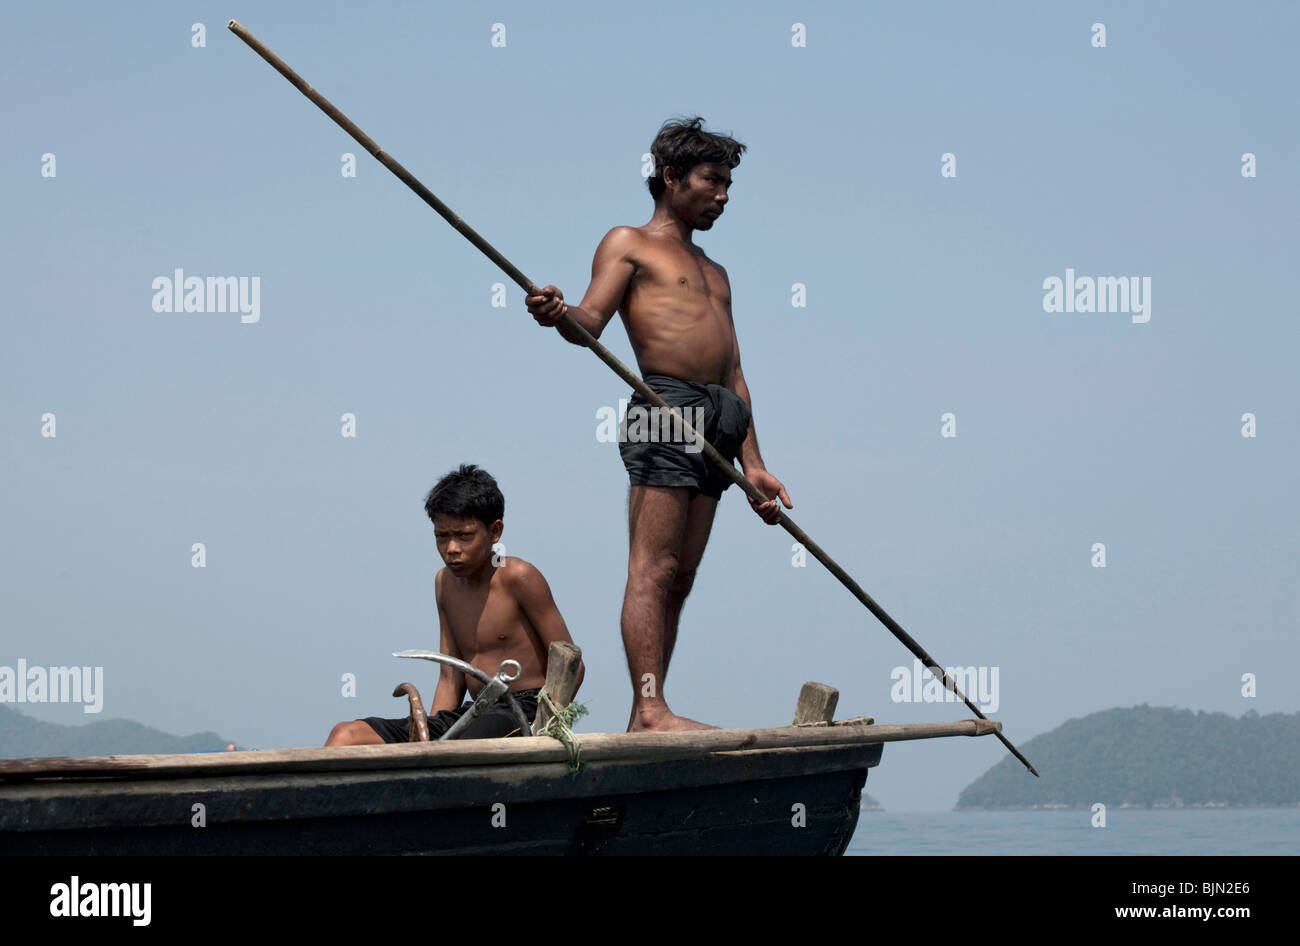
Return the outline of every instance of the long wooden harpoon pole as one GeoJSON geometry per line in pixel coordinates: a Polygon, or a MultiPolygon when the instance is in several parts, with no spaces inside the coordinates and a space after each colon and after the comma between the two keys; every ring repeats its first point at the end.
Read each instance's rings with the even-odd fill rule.
{"type": "MultiPolygon", "coordinates": [[[[540,295],[540,289],[497,250],[467,224],[397,161],[388,154],[237,21],[232,19],[227,27],[291,83],[492,261],[529,295],[540,295]]],[[[862,604],[868,608],[923,665],[981,719],[988,718],[960,691],[952,677],[891,617],[859,586],[857,582],[791,519],[778,508],[779,524],[832,573],[862,604]]],[[[651,404],[675,415],[674,422],[680,415],[583,327],[566,314],[560,323],[651,404]]],[[[690,442],[699,442],[706,457],[751,499],[760,504],[769,500],[708,442],[681,417],[683,436],[690,442]]],[[[1039,775],[1021,752],[999,731],[997,737],[1033,775],[1039,775]]]]}

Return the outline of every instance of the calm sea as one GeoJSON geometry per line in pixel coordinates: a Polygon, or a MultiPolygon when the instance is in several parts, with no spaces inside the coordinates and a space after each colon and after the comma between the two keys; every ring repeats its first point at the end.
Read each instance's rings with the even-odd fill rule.
{"type": "Polygon", "coordinates": [[[1089,810],[911,813],[863,812],[845,855],[1300,855],[1300,808],[1270,809],[1107,809],[1105,827],[1093,828],[1089,810]]]}

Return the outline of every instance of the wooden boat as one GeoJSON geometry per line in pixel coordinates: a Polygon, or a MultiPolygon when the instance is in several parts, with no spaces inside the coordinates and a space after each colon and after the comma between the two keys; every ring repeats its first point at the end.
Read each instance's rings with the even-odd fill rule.
{"type": "MultiPolygon", "coordinates": [[[[0,760],[0,850],[8,854],[842,854],[857,825],[862,788],[869,769],[879,764],[884,742],[996,732],[1001,724],[988,720],[884,726],[866,717],[835,722],[825,719],[779,728],[579,735],[583,770],[573,776],[566,747],[550,736],[202,754],[0,760]]],[[[800,703],[826,705],[827,686],[809,684],[800,703]]]]}

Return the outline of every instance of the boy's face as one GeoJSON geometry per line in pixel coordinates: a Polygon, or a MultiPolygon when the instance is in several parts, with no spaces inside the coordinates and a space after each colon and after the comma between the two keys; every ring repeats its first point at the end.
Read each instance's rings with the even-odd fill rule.
{"type": "Polygon", "coordinates": [[[456,576],[466,576],[483,567],[492,557],[492,545],[500,539],[503,525],[499,519],[489,527],[476,518],[437,514],[434,519],[435,537],[440,555],[450,571],[456,576]]]}

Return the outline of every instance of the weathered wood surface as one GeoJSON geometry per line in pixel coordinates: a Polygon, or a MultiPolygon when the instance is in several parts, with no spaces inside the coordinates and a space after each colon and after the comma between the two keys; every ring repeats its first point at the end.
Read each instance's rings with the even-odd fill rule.
{"type": "MultiPolygon", "coordinates": [[[[572,700],[577,688],[582,653],[580,648],[570,642],[554,641],[549,646],[545,690],[557,709],[563,710],[572,700]]],[[[545,725],[551,715],[547,707],[539,703],[532,732],[537,733],[545,725]]]]}
{"type": "Polygon", "coordinates": [[[800,723],[795,724],[800,727],[852,726],[866,725],[870,725],[874,723],[874,717],[870,716],[861,716],[841,720],[800,723]]]}
{"type": "Polygon", "coordinates": [[[822,722],[831,723],[838,703],[839,693],[837,689],[824,684],[809,681],[804,684],[798,698],[793,725],[822,722]]]}
{"type": "MultiPolygon", "coordinates": [[[[113,777],[237,776],[247,773],[315,771],[346,771],[551,762],[568,763],[566,747],[550,737],[528,737],[366,746],[250,751],[203,754],[180,754],[0,760],[0,780],[43,777],[113,777]]],[[[839,745],[860,745],[953,736],[978,736],[1001,731],[998,721],[969,719],[955,722],[887,725],[848,725],[647,733],[579,734],[584,759],[590,761],[623,759],[647,761],[690,758],[715,753],[744,750],[839,745]]]]}

